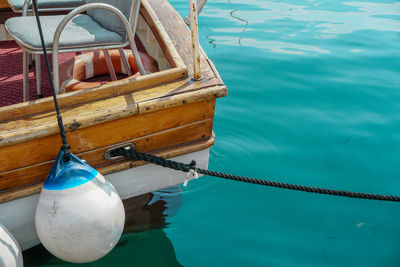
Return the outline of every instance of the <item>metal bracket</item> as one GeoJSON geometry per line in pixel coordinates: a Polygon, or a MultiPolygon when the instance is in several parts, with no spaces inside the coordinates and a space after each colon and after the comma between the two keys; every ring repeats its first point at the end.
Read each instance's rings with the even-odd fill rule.
{"type": "Polygon", "coordinates": [[[134,144],[132,143],[125,143],[127,144],[120,145],[116,147],[111,148],[105,151],[104,154],[104,159],[111,161],[114,160],[119,159],[124,157],[122,156],[117,154],[116,151],[117,150],[122,148],[126,148],[134,150],[136,150],[136,148],[134,144]]]}

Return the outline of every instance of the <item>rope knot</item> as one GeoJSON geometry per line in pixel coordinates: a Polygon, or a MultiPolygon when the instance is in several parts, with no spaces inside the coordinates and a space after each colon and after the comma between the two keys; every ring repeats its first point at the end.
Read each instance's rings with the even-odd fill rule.
{"type": "Polygon", "coordinates": [[[64,162],[68,162],[70,160],[71,154],[70,147],[71,149],[70,145],[66,144],[62,145],[62,150],[64,150],[64,154],[63,159],[64,162]]]}
{"type": "Polygon", "coordinates": [[[199,176],[197,170],[196,163],[197,165],[196,161],[192,160],[190,164],[188,164],[189,169],[189,173],[188,171],[185,181],[183,185],[184,186],[186,187],[189,181],[192,180],[197,179],[199,176]]]}
{"type": "Polygon", "coordinates": [[[193,160],[188,164],[189,170],[196,170],[197,168],[197,166],[196,168],[197,164],[195,160],[193,160]]]}

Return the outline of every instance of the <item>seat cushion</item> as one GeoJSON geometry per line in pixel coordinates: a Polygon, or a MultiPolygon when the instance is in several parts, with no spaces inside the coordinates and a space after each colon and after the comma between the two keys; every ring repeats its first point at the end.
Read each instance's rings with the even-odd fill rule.
{"type": "MultiPolygon", "coordinates": [[[[112,30],[118,33],[125,38],[126,36],[126,31],[124,25],[120,19],[114,14],[109,11],[102,9],[93,9],[86,12],[90,16],[106,29],[112,30]]],[[[129,18],[131,11],[132,4],[132,0],[87,0],[88,3],[103,3],[111,5],[115,7],[122,12],[126,19],[129,20],[129,18]]]]}
{"type": "MultiPolygon", "coordinates": [[[[124,43],[124,39],[117,33],[104,28],[87,15],[81,14],[72,19],[64,29],[61,35],[59,44],[60,48],[92,47],[97,45],[120,44],[124,43]]],[[[8,19],[5,24],[7,30],[16,41],[23,47],[33,50],[41,50],[41,43],[36,21],[35,17],[30,16],[28,17],[16,17],[8,19]]],[[[63,15],[59,15],[55,16],[41,16],[41,21],[46,47],[51,49],[53,41],[54,34],[58,25],[64,17],[63,15]]]]}
{"type": "MultiPolygon", "coordinates": [[[[85,4],[85,0],[39,0],[38,3],[38,7],[41,9],[62,8],[67,8],[65,9],[76,7],[85,4]]],[[[14,10],[22,10],[25,0],[8,0],[9,4],[11,5],[14,10]]],[[[31,3],[28,7],[31,8],[31,3]]],[[[32,0],[29,2],[32,3],[32,0]]]]}

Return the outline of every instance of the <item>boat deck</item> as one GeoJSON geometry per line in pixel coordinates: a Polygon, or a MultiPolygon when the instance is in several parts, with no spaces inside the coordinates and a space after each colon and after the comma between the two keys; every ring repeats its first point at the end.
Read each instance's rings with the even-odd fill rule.
{"type": "MultiPolygon", "coordinates": [[[[216,98],[226,96],[228,91],[213,65],[202,49],[200,55],[202,80],[193,80],[192,55],[192,45],[190,31],[180,16],[167,0],[142,0],[141,14],[150,22],[151,31],[162,41],[160,45],[171,64],[171,68],[155,73],[105,84],[98,87],[70,93],[60,94],[58,98],[72,152],[84,159],[103,174],[109,174],[142,165],[145,162],[134,162],[122,159],[111,162],[104,159],[104,151],[121,143],[132,142],[139,151],[152,153],[166,157],[173,157],[209,148],[214,142],[212,128],[216,98]]],[[[38,193],[44,180],[61,145],[52,98],[35,99],[35,85],[31,84],[31,93],[33,100],[17,104],[0,107],[0,203],[38,193]]],[[[22,99],[22,87],[21,76],[22,70],[15,69],[7,74],[1,74],[7,92],[5,104],[22,99]]],[[[6,42],[5,46],[10,46],[8,53],[17,53],[12,65],[20,68],[16,61],[22,58],[17,49],[6,42]]],[[[43,91],[45,96],[49,95],[48,85],[43,81],[43,91]]],[[[46,77],[43,66],[43,80],[46,77]]]]}
{"type": "MultiPolygon", "coordinates": [[[[18,44],[12,40],[7,41],[0,41],[0,107],[21,103],[23,98],[22,83],[23,83],[22,62],[22,50],[18,44]]],[[[41,55],[42,85],[42,93],[43,97],[51,96],[51,90],[45,63],[44,57],[41,55]]],[[[36,88],[35,67],[31,66],[29,74],[29,92],[30,100],[34,100],[37,99],[36,92],[36,88]]],[[[74,53],[62,53],[59,57],[61,64],[76,55],[74,53]]],[[[100,77],[93,78],[89,81],[100,81],[104,83],[111,81],[110,76],[102,76],[100,77]]],[[[139,51],[147,52],[146,51],[140,40],[136,37],[136,44],[139,51]]],[[[49,55],[49,60],[51,65],[51,55],[49,55]]],[[[123,78],[123,76],[119,74],[119,78],[123,78]]]]}

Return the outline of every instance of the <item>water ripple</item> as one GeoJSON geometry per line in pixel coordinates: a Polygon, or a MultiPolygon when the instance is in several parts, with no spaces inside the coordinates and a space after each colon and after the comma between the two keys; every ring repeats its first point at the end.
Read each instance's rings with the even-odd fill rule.
{"type": "MultiPolygon", "coordinates": [[[[240,10],[240,16],[242,21],[246,21],[250,25],[260,23],[264,24],[274,20],[280,20],[289,19],[297,21],[315,22],[312,26],[316,28],[324,28],[319,32],[330,34],[339,34],[350,33],[357,30],[366,30],[391,31],[400,32],[400,20],[381,17],[374,17],[379,15],[392,16],[399,16],[400,10],[400,3],[387,4],[362,2],[343,2],[340,4],[352,7],[356,7],[356,11],[339,12],[315,9],[309,9],[309,5],[297,5],[280,2],[250,0],[246,2],[246,10],[240,10]]],[[[219,18],[227,18],[226,10],[215,8],[203,15],[205,16],[219,18]]]]}
{"type": "MultiPolygon", "coordinates": [[[[298,4],[293,4],[282,2],[250,0],[245,3],[237,1],[230,1],[228,6],[235,9],[228,11],[223,1],[217,1],[213,9],[206,9],[203,15],[207,20],[230,20],[229,27],[219,28],[211,25],[212,32],[221,34],[206,35],[213,40],[213,45],[226,44],[252,47],[266,49],[274,53],[301,55],[317,53],[327,53],[331,52],[329,48],[309,44],[309,39],[337,39],[339,35],[352,33],[356,31],[377,31],[400,32],[400,3],[341,2],[337,12],[325,8],[323,2],[316,2],[311,5],[302,1],[298,4]],[[287,27],[287,20],[294,21],[298,24],[294,27],[287,27]],[[277,38],[283,40],[277,42],[277,38]]],[[[363,52],[358,48],[349,52],[356,53],[363,52]]]]}

